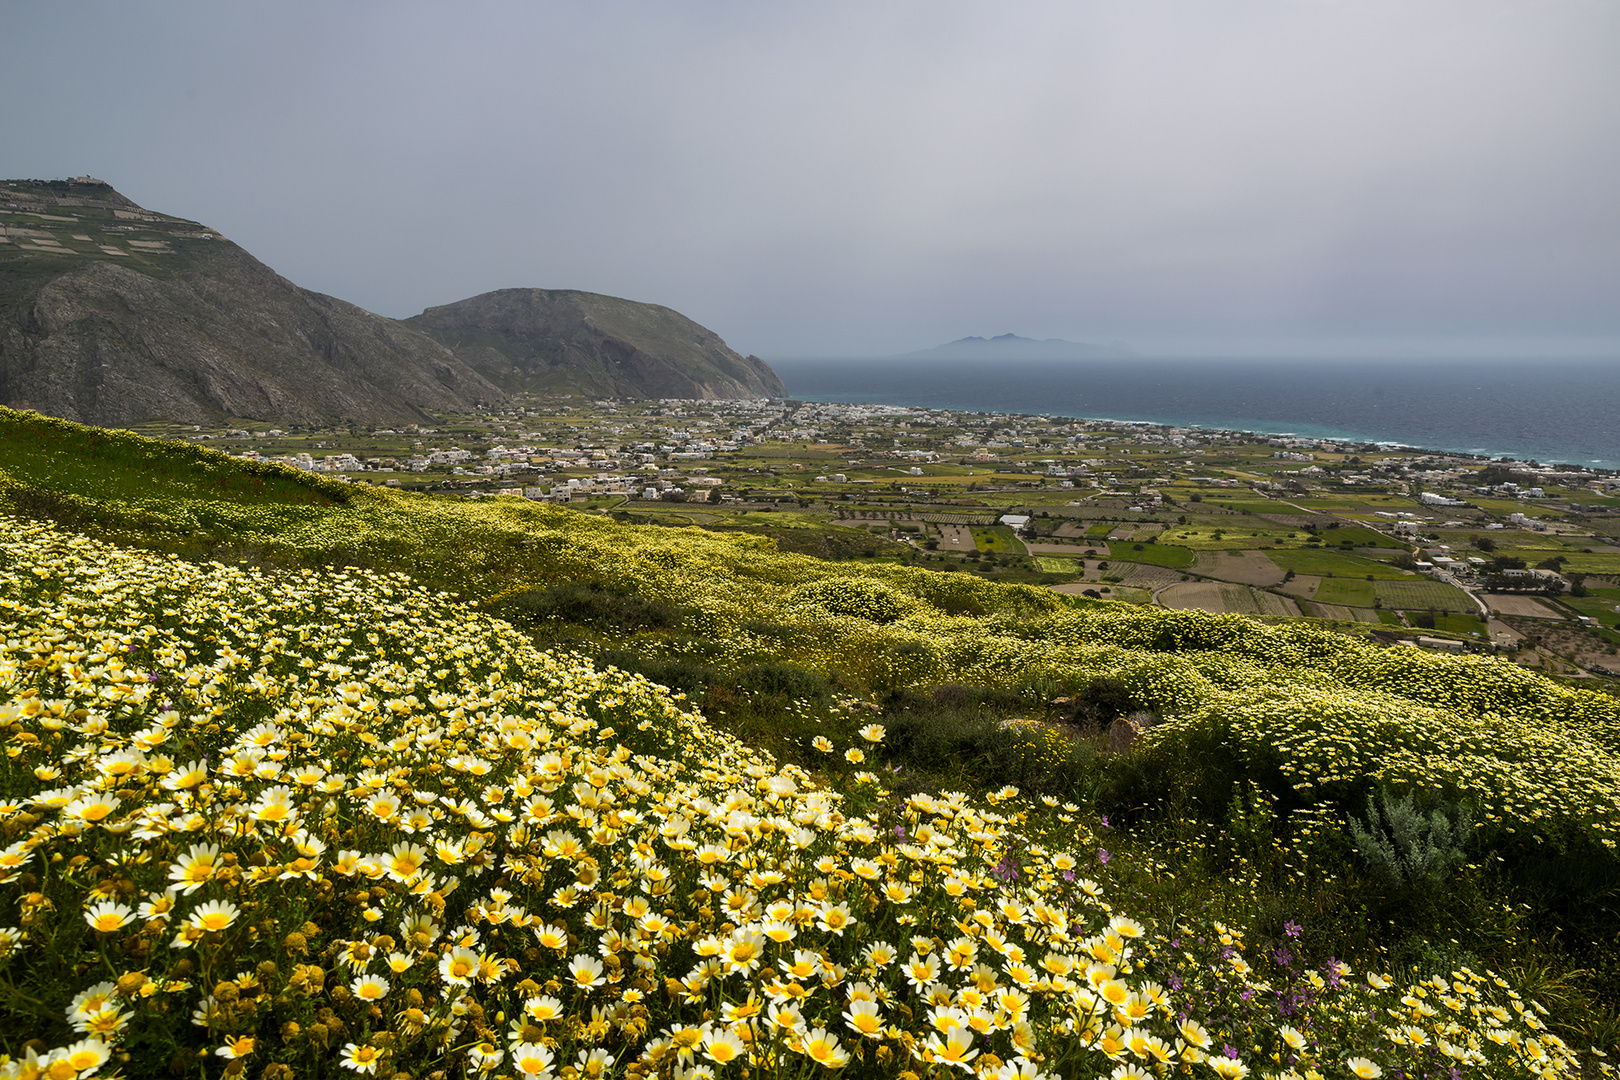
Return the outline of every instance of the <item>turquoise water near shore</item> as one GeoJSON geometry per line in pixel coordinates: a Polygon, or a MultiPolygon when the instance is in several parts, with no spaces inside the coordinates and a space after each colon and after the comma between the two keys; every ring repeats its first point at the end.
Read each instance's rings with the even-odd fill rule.
{"type": "Polygon", "coordinates": [[[896,358],[791,358],[770,360],[794,399],[917,406],[974,412],[1016,412],[1376,442],[1620,470],[1620,356],[1616,359],[1551,361],[1174,359],[981,361],[896,358]]]}

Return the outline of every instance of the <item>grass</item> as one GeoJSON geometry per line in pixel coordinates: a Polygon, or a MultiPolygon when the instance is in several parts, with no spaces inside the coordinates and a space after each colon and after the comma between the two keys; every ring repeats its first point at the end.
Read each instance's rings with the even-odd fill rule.
{"type": "Polygon", "coordinates": [[[1460,634],[1477,634],[1483,637],[1486,629],[1484,622],[1475,616],[1452,613],[1437,613],[1435,617],[1435,629],[1460,634]]]}
{"type": "Polygon", "coordinates": [[[1385,563],[1327,548],[1316,550],[1306,548],[1271,550],[1267,554],[1281,569],[1294,571],[1299,574],[1317,574],[1366,578],[1369,573],[1378,579],[1398,580],[1411,579],[1414,575],[1385,563]]]}
{"type": "Polygon", "coordinates": [[[1188,548],[1172,545],[1149,543],[1114,542],[1110,546],[1112,560],[1133,562],[1175,569],[1190,567],[1196,558],[1194,552],[1188,548]]]}
{"type": "MultiPolygon", "coordinates": [[[[929,828],[954,837],[947,865],[899,851],[894,864],[933,886],[948,871],[969,874],[977,911],[1014,870],[1033,886],[1048,855],[1000,833],[1048,819],[1103,887],[1110,909],[1152,917],[1132,959],[1135,978],[1187,980],[1176,1007],[1254,1017],[1336,957],[1363,971],[1503,971],[1547,993],[1562,1037],[1598,1040],[1620,1010],[1611,924],[1584,899],[1612,888],[1610,854],[1582,838],[1613,835],[1615,717],[1602,695],[1564,688],[1495,660],[1409,654],[1335,636],[1300,620],[1275,628],[1234,616],[1127,610],[954,574],[814,561],[773,548],[767,538],[623,526],[602,517],[499,500],[413,499],[361,490],[350,505],[291,507],[315,521],[254,544],[253,558],[366,561],[375,575],[276,574],[196,563],[222,599],[200,631],[182,628],[174,612],[195,590],[99,599],[117,559],[65,546],[0,566],[23,603],[2,610],[40,663],[4,667],[0,679],[37,680],[57,653],[104,651],[113,626],[161,649],[174,634],[197,638],[197,680],[175,759],[220,754],[285,704],[248,681],[261,656],[297,680],[311,723],[286,725],[290,752],[327,755],[356,777],[305,818],[339,849],[384,850],[399,837],[354,826],[373,790],[463,784],[443,827],[467,832],[479,818],[523,808],[509,796],[532,782],[499,740],[538,717],[559,749],[594,731],[555,802],[596,797],[583,771],[597,763],[625,809],[623,847],[593,849],[592,891],[644,890],[641,838],[676,875],[672,948],[634,953],[659,968],[642,992],[651,1030],[713,1021],[755,985],[746,976],[684,1003],[692,946],[706,933],[725,939],[719,897],[778,866],[831,903],[862,888],[847,864],[867,823],[882,836],[919,828],[915,809],[966,794],[929,828]],[[1475,801],[1525,833],[1486,829],[1472,866],[1417,897],[1377,882],[1346,843],[1340,822],[1376,784],[1392,781],[1475,801]],[[733,768],[700,726],[664,732],[645,688],[611,679],[585,701],[532,650],[510,655],[527,692],[489,678],[513,645],[482,613],[504,613],[536,635],[699,696],[714,722],[800,766],[791,800],[770,785],[779,764],[733,768]],[[1166,722],[1122,752],[1102,751],[1099,732],[1068,729],[1058,703],[1105,676],[1166,722]],[[1267,987],[1248,997],[1212,953],[1185,967],[1156,943],[1185,923],[1213,942],[1212,918],[1249,953],[1267,987]],[[655,797],[619,785],[651,758],[614,758],[611,740],[675,740],[683,763],[658,777],[655,797]],[[428,752],[396,767],[393,744],[444,725],[498,771],[478,780],[450,753],[428,752]],[[712,893],[678,843],[683,824],[705,843],[737,824],[750,838],[743,858],[710,852],[712,893]],[[784,845],[782,825],[802,811],[828,837],[802,859],[784,845]],[[486,600],[475,613],[451,597],[420,599],[396,571],[486,600]],[[237,686],[215,655],[226,642],[249,661],[237,686]],[[858,733],[878,718],[893,722],[890,748],[858,733]],[[703,777],[702,793],[665,790],[675,774],[703,777]],[[922,703],[889,709],[889,693],[920,695],[922,703]],[[86,569],[65,575],[65,553],[86,569]]],[[[183,1043],[182,1073],[215,1056],[216,1032],[183,1021],[208,991],[266,1007],[252,1076],[285,1059],[316,1075],[346,1039],[364,1043],[404,1014],[404,1000],[373,1018],[351,994],[307,1000],[286,987],[295,963],[339,972],[345,944],[393,928],[413,900],[395,881],[348,876],[318,902],[296,879],[276,886],[303,906],[261,915],[319,923],[323,936],[306,958],[283,949],[286,926],[222,955],[206,940],[190,955],[216,966],[149,1005],[155,1026],[183,1043]],[[360,913],[370,906],[389,920],[368,931],[360,913]]],[[[58,914],[62,955],[28,952],[27,986],[67,1001],[66,983],[102,977],[79,911],[85,889],[122,888],[103,864],[153,890],[164,880],[163,862],[108,861],[130,843],[110,830],[49,833],[36,870],[58,914]]],[[[565,922],[583,954],[598,955],[590,903],[554,908],[556,881],[530,889],[523,833],[490,826],[491,858],[460,867],[443,928],[467,921],[541,989],[558,963],[523,930],[487,917],[492,889],[515,894],[526,909],[565,922]]],[[[81,741],[53,718],[1,768],[10,800],[37,795],[54,768],[100,769],[105,744],[163,735],[132,713],[81,741]]],[[[468,1018],[462,1054],[483,1022],[497,1045],[526,1003],[512,979],[476,988],[478,1012],[438,983],[436,955],[397,980],[396,991],[427,990],[427,1013],[468,1018]]],[[[238,876],[283,869],[282,840],[245,821],[238,876]]],[[[210,476],[184,472],[198,451],[159,444],[145,463],[175,469],[173,502],[200,497],[210,476]]],[[[849,941],[805,927],[799,941],[869,979],[849,941]]],[[[619,828],[600,803],[546,821],[597,838],[619,828]]],[[[569,995],[574,1023],[549,1034],[572,1056],[597,996],[569,995]]],[[[265,782],[208,790],[220,815],[240,814],[265,782]]],[[[1275,1029],[1255,1019],[1232,1029],[1231,1046],[1281,1048],[1275,1029]]],[[[890,936],[965,934],[966,906],[890,936]]],[[[51,917],[17,883],[0,881],[0,911],[51,917]]],[[[92,501],[98,469],[58,467],[53,476],[92,501]]],[[[38,1018],[9,1013],[0,1038],[18,1052],[38,1018]]],[[[170,1054],[138,1046],[130,1075],[161,1075],[170,1054]]],[[[86,678],[126,687],[105,656],[85,663],[86,678]]],[[[163,550],[170,507],[156,505],[147,542],[163,550]]],[[[400,1057],[414,1076],[465,1064],[400,1057]]],[[[159,947],[149,957],[166,981],[180,953],[159,947]]],[[[1043,1026],[1054,1056],[1075,1052],[1073,1040],[1043,1026]]],[[[176,574],[179,560],[139,560],[143,573],[176,574]]],[[[1364,1053],[1380,1037],[1371,1029],[1345,1052],[1364,1053]]],[[[33,720],[21,710],[5,714],[13,732],[33,720]]],[[[863,924],[890,918],[877,906],[860,912],[863,924]]],[[[619,1030],[606,1039],[615,1050],[636,1040],[619,1030]]],[[[48,1031],[70,1037],[58,1007],[48,1031]]],[[[1151,561],[1120,543],[1119,561],[1151,561]]],[[[1106,1076],[1110,1063],[1063,1073],[1106,1076]]],[[[853,1074],[890,1075],[868,1059],[853,1074]]],[[[27,949],[59,939],[38,928],[27,949]]],[[[1374,1006],[1400,1009],[1399,989],[1374,1006]]],[[[1439,586],[1415,578],[1374,585],[1439,586]]]]}
{"type": "Polygon", "coordinates": [[[1374,582],[1358,579],[1336,577],[1322,579],[1313,598],[1316,602],[1355,607],[1373,607],[1375,598],[1374,582]]]}
{"type": "Polygon", "coordinates": [[[23,413],[0,409],[0,480],[9,475],[15,485],[63,494],[135,502],[142,500],[204,499],[241,505],[334,505],[348,500],[349,492],[339,483],[277,465],[259,465],[206,449],[157,442],[124,433],[97,431],[31,413],[23,413]]]}
{"type": "Polygon", "coordinates": [[[1008,526],[973,527],[972,532],[976,546],[980,551],[1001,554],[1027,554],[1027,549],[1008,526]]]}
{"type": "Polygon", "coordinates": [[[1376,583],[1376,595],[1385,607],[1409,611],[1429,609],[1461,613],[1471,613],[1478,610],[1477,605],[1461,590],[1445,583],[1426,580],[1411,581],[1380,581],[1376,583]]]}
{"type": "Polygon", "coordinates": [[[1077,560],[1068,558],[1048,556],[1036,556],[1034,560],[1041,571],[1047,573],[1075,575],[1081,571],[1077,560]]]}

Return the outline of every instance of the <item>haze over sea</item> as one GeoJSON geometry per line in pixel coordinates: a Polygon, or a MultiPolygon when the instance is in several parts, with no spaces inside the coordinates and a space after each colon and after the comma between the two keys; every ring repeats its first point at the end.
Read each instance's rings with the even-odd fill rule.
{"type": "Polygon", "coordinates": [[[770,360],[795,400],[903,405],[965,411],[1056,415],[1387,443],[1500,457],[1620,469],[1620,359],[1500,360],[1325,360],[1142,358],[1099,360],[950,360],[899,358],[770,360]]]}

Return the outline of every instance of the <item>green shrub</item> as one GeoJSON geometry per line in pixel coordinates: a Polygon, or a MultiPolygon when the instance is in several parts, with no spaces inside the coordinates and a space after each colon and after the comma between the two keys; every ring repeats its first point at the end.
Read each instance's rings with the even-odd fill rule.
{"type": "Polygon", "coordinates": [[[1466,849],[1475,834],[1467,806],[1436,807],[1426,814],[1415,806],[1412,792],[1397,796],[1385,790],[1367,797],[1367,818],[1363,821],[1351,815],[1346,825],[1358,851],[1372,873],[1397,892],[1421,892],[1435,890],[1466,859],[1466,849]]]}
{"type": "Polygon", "coordinates": [[[792,602],[831,614],[858,618],[881,624],[894,622],[904,614],[909,604],[907,599],[888,586],[869,578],[826,578],[801,586],[792,593],[792,602]]]}
{"type": "Polygon", "coordinates": [[[680,625],[685,615],[681,608],[663,601],[647,599],[626,588],[597,582],[565,582],[543,590],[530,590],[506,596],[489,606],[492,613],[517,625],[534,628],[558,621],[615,632],[670,628],[680,625]]]}
{"type": "Polygon", "coordinates": [[[606,650],[596,656],[594,663],[599,670],[606,670],[610,667],[642,675],[658,684],[689,695],[698,695],[717,680],[716,667],[685,658],[666,659],[646,658],[627,650],[606,650]]]}
{"type": "Polygon", "coordinates": [[[793,664],[782,662],[769,662],[744,668],[730,681],[739,688],[762,694],[785,698],[824,701],[831,697],[832,685],[826,676],[793,664]]]}

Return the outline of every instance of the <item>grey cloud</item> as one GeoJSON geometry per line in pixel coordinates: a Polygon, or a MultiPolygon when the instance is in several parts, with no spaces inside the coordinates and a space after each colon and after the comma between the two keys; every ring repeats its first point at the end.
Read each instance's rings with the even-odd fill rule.
{"type": "Polygon", "coordinates": [[[5,172],[15,175],[101,174],[143,204],[208,220],[293,279],[394,316],[502,286],[579,287],[670,304],[761,355],[892,353],[976,333],[1115,339],[1168,350],[1317,349],[1558,340],[1574,351],[1620,340],[1620,8],[1605,3],[1117,0],[1109,3],[549,4],[13,5],[0,51],[0,96],[30,105],[9,115],[5,172]]]}

